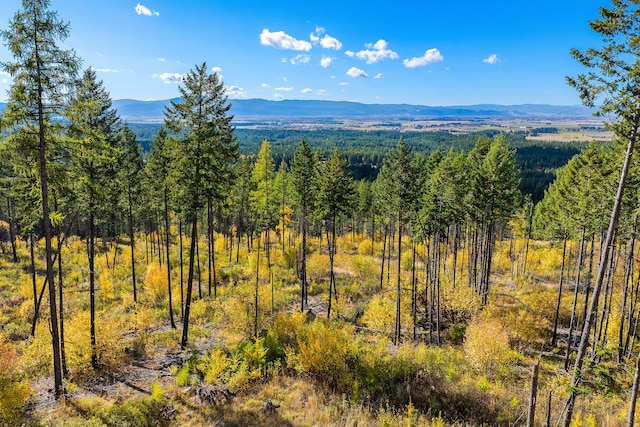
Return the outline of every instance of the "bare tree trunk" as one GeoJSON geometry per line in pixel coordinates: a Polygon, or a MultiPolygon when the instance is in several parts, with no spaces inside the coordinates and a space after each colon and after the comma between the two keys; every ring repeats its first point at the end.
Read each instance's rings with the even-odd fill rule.
{"type": "Polygon", "coordinates": [[[180,269],[180,305],[181,319],[184,319],[184,305],[185,300],[184,295],[184,291],[183,256],[183,230],[182,217],[179,217],[179,225],[178,229],[179,233],[179,247],[180,269]]]}
{"type": "Polygon", "coordinates": [[[527,421],[527,427],[533,427],[535,424],[535,414],[537,395],[538,383],[539,369],[540,359],[534,364],[532,369],[531,384],[529,403],[527,421]]]}
{"type": "Polygon", "coordinates": [[[396,306],[396,315],[395,330],[393,342],[396,346],[400,342],[401,336],[401,264],[402,242],[403,226],[402,209],[400,209],[398,213],[398,240],[397,263],[397,269],[396,306]]]}
{"type": "Polygon", "coordinates": [[[417,294],[416,271],[416,245],[414,241],[412,244],[412,260],[411,283],[411,312],[413,324],[413,340],[416,340],[417,309],[417,294]]]}
{"type": "Polygon", "coordinates": [[[188,277],[186,299],[184,306],[183,327],[181,342],[181,349],[185,351],[188,340],[188,331],[190,308],[192,297],[194,274],[194,259],[196,255],[197,235],[197,214],[193,212],[192,225],[192,229],[190,246],[189,257],[188,277]]]}
{"type": "Polygon", "coordinates": [[[620,363],[622,360],[624,352],[624,333],[626,314],[626,310],[629,285],[633,269],[633,257],[635,246],[635,236],[637,221],[637,216],[634,220],[634,224],[628,253],[625,264],[625,269],[623,283],[622,297],[620,317],[620,321],[618,343],[618,362],[620,363]]]}
{"type": "Polygon", "coordinates": [[[571,318],[568,338],[567,343],[567,351],[566,351],[564,367],[566,371],[569,365],[569,361],[572,350],[571,350],[573,338],[573,332],[576,327],[577,321],[576,313],[577,305],[577,301],[580,284],[582,264],[583,264],[584,243],[585,231],[584,226],[582,229],[578,259],[576,276],[571,318]]]}
{"type": "Polygon", "coordinates": [[[383,284],[384,282],[384,271],[385,257],[387,245],[388,225],[385,225],[385,232],[383,242],[383,247],[381,263],[380,287],[381,292],[384,288],[383,284]]]}
{"type": "MultiPolygon", "coordinates": [[[[33,291],[34,305],[34,320],[31,324],[36,325],[36,320],[39,314],[39,307],[37,287],[36,278],[36,270],[35,261],[34,244],[33,231],[30,231],[29,236],[30,257],[31,269],[31,275],[33,291]]],[[[30,333],[33,338],[35,335],[35,326],[30,333]]]]}
{"type": "Polygon", "coordinates": [[[128,196],[128,211],[129,229],[129,233],[131,252],[131,266],[132,276],[133,292],[133,296],[134,302],[137,302],[137,287],[136,283],[135,260],[135,249],[134,230],[133,225],[132,204],[131,195],[129,191],[128,196]]]}
{"type": "Polygon", "coordinates": [[[90,296],[90,331],[91,353],[91,364],[94,369],[96,369],[98,364],[97,359],[96,329],[95,322],[95,267],[94,263],[95,255],[95,225],[93,207],[90,207],[89,220],[89,243],[88,252],[89,274],[90,296]]]}
{"type": "Polygon", "coordinates": [[[558,294],[555,313],[553,330],[551,344],[552,347],[555,347],[557,343],[557,332],[559,316],[562,295],[564,272],[565,269],[566,255],[567,239],[566,234],[563,238],[563,248],[561,266],[559,283],[558,294]]]}
{"type": "Polygon", "coordinates": [[[629,406],[627,418],[627,427],[633,427],[635,424],[635,411],[638,393],[640,382],[640,351],[636,360],[634,377],[629,406]]]}
{"type": "Polygon", "coordinates": [[[574,366],[564,425],[565,427],[569,427],[570,425],[576,398],[576,391],[581,379],[583,359],[585,355],[589,342],[589,336],[597,307],[598,301],[602,286],[606,269],[608,263],[609,249],[613,243],[618,221],[627,177],[630,166],[638,128],[640,121],[640,116],[637,116],[633,125],[627,148],[612,212],[609,225],[600,258],[592,299],[582,332],[582,335],[574,366]]]}
{"type": "Polygon", "coordinates": [[[256,261],[256,267],[255,286],[254,305],[255,303],[254,320],[254,337],[258,338],[258,331],[259,309],[259,275],[260,253],[260,233],[258,233],[258,239],[256,261]]]}
{"type": "Polygon", "coordinates": [[[15,221],[13,211],[12,200],[9,196],[7,199],[8,218],[9,222],[9,232],[10,240],[12,251],[12,258],[14,263],[18,262],[16,243],[15,228],[15,221]]]}
{"type": "Polygon", "coordinates": [[[170,324],[173,329],[176,329],[173,312],[172,295],[171,273],[170,250],[170,224],[169,220],[168,199],[167,189],[165,187],[164,194],[164,208],[165,230],[165,237],[167,274],[169,315],[170,319],[170,324]]]}

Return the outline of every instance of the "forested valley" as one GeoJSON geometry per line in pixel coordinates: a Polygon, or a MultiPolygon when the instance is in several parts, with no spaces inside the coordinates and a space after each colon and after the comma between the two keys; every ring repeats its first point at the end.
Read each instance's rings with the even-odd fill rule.
{"type": "Polygon", "coordinates": [[[640,258],[637,239],[640,164],[633,154],[640,118],[637,64],[612,60],[613,52],[637,49],[638,8],[619,1],[592,25],[616,49],[572,53],[586,67],[601,67],[602,78],[585,75],[567,79],[589,106],[598,98],[601,114],[616,116],[608,125],[614,134],[612,142],[571,145],[532,143],[519,134],[480,133],[464,135],[387,132],[236,130],[222,79],[204,63],[195,65],[179,85],[180,97],[166,107],[164,124],[150,129],[121,121],[108,92],[91,67],[84,69],[74,51],[60,48],[70,29],[45,0],[26,0],[1,35],[14,58],[0,65],[14,78],[0,127],[0,426],[185,426],[215,425],[316,426],[437,426],[494,425],[632,426],[638,423],[636,403],[640,377],[640,258]]]}

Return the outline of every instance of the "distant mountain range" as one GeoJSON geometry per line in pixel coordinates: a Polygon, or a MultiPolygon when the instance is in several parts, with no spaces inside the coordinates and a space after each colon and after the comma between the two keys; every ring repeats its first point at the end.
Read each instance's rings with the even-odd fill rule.
{"type": "MultiPolygon", "coordinates": [[[[398,119],[488,119],[492,118],[517,119],[582,119],[593,118],[593,110],[580,105],[568,106],[560,106],[540,104],[506,105],[484,104],[464,106],[431,106],[400,104],[367,104],[355,102],[311,100],[292,100],[272,101],[261,99],[233,99],[230,113],[238,120],[307,119],[358,119],[375,118],[398,119]]],[[[163,121],[163,107],[169,104],[169,100],[147,101],[122,99],[113,101],[114,106],[123,120],[133,123],[152,123],[163,121]]],[[[0,110],[4,108],[4,104],[0,102],[0,110]]]]}

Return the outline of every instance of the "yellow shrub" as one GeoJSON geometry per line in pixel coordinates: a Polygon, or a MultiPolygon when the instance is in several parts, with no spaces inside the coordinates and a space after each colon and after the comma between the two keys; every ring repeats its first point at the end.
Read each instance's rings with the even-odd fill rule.
{"type": "Polygon", "coordinates": [[[147,268],[146,275],[144,280],[145,290],[151,301],[155,304],[162,302],[167,296],[168,292],[167,279],[166,266],[162,266],[155,262],[152,262],[147,268]]]}
{"type": "MultiPolygon", "coordinates": [[[[72,317],[65,325],[65,348],[68,368],[80,375],[91,369],[90,365],[92,352],[90,338],[90,317],[88,312],[81,312],[72,317]]],[[[96,319],[96,351],[99,363],[104,366],[115,367],[123,361],[124,351],[123,331],[120,325],[113,319],[103,314],[99,314],[96,319]]]]}
{"type": "Polygon", "coordinates": [[[297,344],[296,337],[304,330],[306,318],[305,314],[297,310],[290,314],[282,312],[278,313],[271,328],[272,332],[278,340],[280,342],[284,345],[290,346],[291,345],[297,344]]]}
{"type": "Polygon", "coordinates": [[[383,295],[375,295],[367,305],[363,315],[360,320],[366,327],[378,331],[388,334],[392,332],[395,321],[395,306],[393,301],[383,295]]]}
{"type": "Polygon", "coordinates": [[[205,382],[215,385],[219,384],[223,378],[222,376],[230,366],[231,362],[226,354],[221,347],[217,347],[204,359],[205,369],[205,382]]]}
{"type": "Polygon", "coordinates": [[[306,372],[317,375],[322,380],[333,381],[346,368],[346,356],[349,352],[350,344],[353,338],[353,330],[334,324],[315,321],[307,326],[305,333],[297,337],[299,352],[295,357],[295,368],[302,372],[306,372]]]}
{"type": "Polygon", "coordinates": [[[457,280],[458,283],[456,287],[451,286],[448,280],[442,280],[441,298],[442,308],[446,311],[450,312],[455,316],[456,320],[465,319],[469,319],[475,315],[479,310],[481,306],[481,299],[475,290],[468,286],[461,280],[457,280]]]}
{"type": "Polygon", "coordinates": [[[507,363],[511,360],[511,351],[509,345],[509,337],[506,329],[498,319],[492,318],[486,319],[480,316],[475,318],[467,327],[464,345],[464,349],[471,365],[479,371],[483,371],[492,374],[502,370],[507,363]]]}
{"type": "Polygon", "coordinates": [[[372,281],[377,277],[379,269],[378,263],[372,258],[367,256],[357,255],[353,255],[351,258],[351,269],[354,273],[357,278],[362,282],[367,282],[372,281]]]}
{"type": "Polygon", "coordinates": [[[323,277],[328,276],[329,270],[329,258],[328,254],[313,253],[307,257],[307,276],[308,280],[317,280],[323,277]]]}
{"type": "Polygon", "coordinates": [[[373,247],[373,243],[372,243],[371,239],[363,239],[358,245],[358,254],[363,255],[371,255],[373,247]]]}
{"type": "Polygon", "coordinates": [[[29,385],[25,382],[20,380],[16,369],[18,360],[18,356],[15,349],[4,343],[0,342],[0,424],[5,425],[12,425],[16,423],[28,401],[31,393],[29,385]]]}

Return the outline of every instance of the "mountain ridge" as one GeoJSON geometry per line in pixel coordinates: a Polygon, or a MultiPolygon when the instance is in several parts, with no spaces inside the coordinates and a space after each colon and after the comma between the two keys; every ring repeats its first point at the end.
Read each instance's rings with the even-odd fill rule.
{"type": "MultiPolygon", "coordinates": [[[[252,119],[309,119],[350,118],[354,119],[377,118],[400,119],[410,120],[417,119],[454,119],[458,118],[471,119],[475,118],[484,119],[496,118],[513,119],[593,119],[593,109],[578,105],[525,104],[514,105],[483,104],[452,106],[433,106],[406,104],[370,104],[348,101],[306,100],[287,100],[275,101],[256,98],[252,99],[230,99],[232,106],[230,112],[236,121],[252,119]]],[[[133,123],[160,122],[164,119],[163,109],[171,100],[157,100],[145,101],[129,99],[119,99],[112,102],[123,120],[133,123]]],[[[6,105],[0,102],[0,111],[6,105]]],[[[174,102],[180,98],[173,98],[174,102]]]]}

